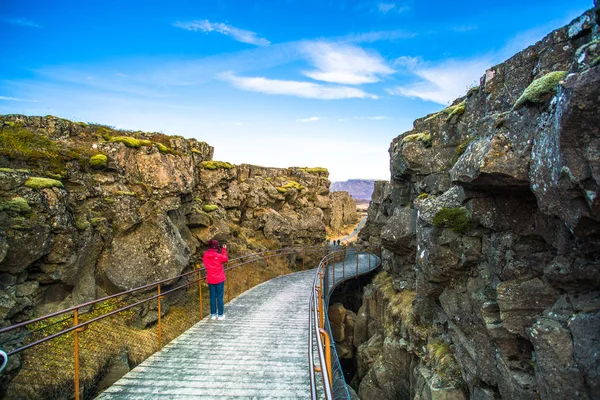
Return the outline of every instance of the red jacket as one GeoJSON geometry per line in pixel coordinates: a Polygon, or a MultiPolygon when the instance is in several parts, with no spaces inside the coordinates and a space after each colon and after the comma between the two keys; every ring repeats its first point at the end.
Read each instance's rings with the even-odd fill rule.
{"type": "Polygon", "coordinates": [[[209,249],[204,253],[203,258],[203,262],[205,266],[207,274],[207,284],[218,284],[224,282],[226,278],[223,266],[228,260],[228,256],[226,250],[226,248],[222,248],[221,254],[218,253],[216,249],[209,249]]]}

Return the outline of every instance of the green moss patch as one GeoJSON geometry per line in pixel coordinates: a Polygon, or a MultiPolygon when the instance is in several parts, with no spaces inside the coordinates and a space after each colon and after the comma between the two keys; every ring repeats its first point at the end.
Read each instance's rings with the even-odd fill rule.
{"type": "Polygon", "coordinates": [[[474,138],[468,138],[457,146],[455,153],[454,159],[453,160],[453,164],[455,164],[463,153],[467,150],[466,149],[473,139],[474,138]]]}
{"type": "Polygon", "coordinates": [[[456,115],[463,115],[466,109],[466,102],[464,101],[457,105],[448,107],[444,110],[442,112],[448,115],[446,122],[450,121],[451,118],[456,115]]]}
{"type": "Polygon", "coordinates": [[[444,207],[437,213],[433,219],[433,223],[435,227],[443,227],[450,228],[454,232],[463,234],[472,227],[469,213],[465,207],[448,208],[444,207]]]}
{"type": "Polygon", "coordinates": [[[16,197],[9,200],[0,203],[0,211],[10,211],[18,213],[25,213],[30,211],[30,207],[28,203],[24,198],[20,197],[16,197]]]}
{"type": "Polygon", "coordinates": [[[116,137],[111,137],[107,140],[114,143],[124,143],[127,147],[134,148],[138,149],[143,146],[151,146],[153,142],[149,141],[151,140],[137,139],[133,137],[125,136],[114,136],[116,137]]]}
{"type": "Polygon", "coordinates": [[[402,139],[402,144],[408,143],[411,142],[419,141],[423,144],[425,148],[428,148],[432,146],[432,141],[430,133],[426,132],[422,132],[422,133],[411,134],[406,136],[402,139]]]}
{"type": "Polygon", "coordinates": [[[540,103],[546,96],[548,94],[552,92],[556,92],[556,88],[559,82],[566,77],[567,73],[566,71],[553,71],[535,80],[525,89],[523,93],[515,103],[514,108],[517,108],[527,103],[534,103],[532,104],[540,103]]]}
{"type": "Polygon", "coordinates": [[[286,184],[281,186],[277,188],[278,192],[282,193],[286,193],[288,189],[294,188],[295,189],[299,191],[301,191],[306,188],[306,187],[302,185],[295,181],[288,181],[286,184]]]}
{"type": "Polygon", "coordinates": [[[329,173],[328,172],[327,168],[321,167],[316,167],[310,168],[306,167],[304,168],[300,168],[301,171],[313,174],[329,173]]]}
{"type": "Polygon", "coordinates": [[[216,205],[203,205],[201,210],[207,213],[213,212],[218,209],[218,206],[216,205]]]}
{"type": "Polygon", "coordinates": [[[428,198],[429,196],[429,194],[427,193],[422,193],[417,197],[419,200],[428,198]]]}
{"type": "Polygon", "coordinates": [[[116,191],[115,194],[119,196],[136,196],[136,194],[135,192],[127,191],[116,191]]]}
{"type": "Polygon", "coordinates": [[[107,167],[108,163],[108,158],[106,155],[102,154],[96,154],[90,158],[90,166],[94,169],[102,169],[107,167]]]}
{"type": "Polygon", "coordinates": [[[161,143],[155,143],[160,153],[167,154],[172,154],[173,152],[173,150],[169,147],[161,143]]]}
{"type": "Polygon", "coordinates": [[[31,177],[26,180],[25,185],[27,187],[35,189],[41,189],[52,188],[57,187],[62,188],[63,186],[62,182],[54,179],[49,178],[35,177],[31,177]]]}
{"type": "Polygon", "coordinates": [[[232,164],[227,162],[219,161],[204,161],[200,163],[200,168],[211,170],[225,169],[228,170],[235,168],[235,165],[232,164]]]}

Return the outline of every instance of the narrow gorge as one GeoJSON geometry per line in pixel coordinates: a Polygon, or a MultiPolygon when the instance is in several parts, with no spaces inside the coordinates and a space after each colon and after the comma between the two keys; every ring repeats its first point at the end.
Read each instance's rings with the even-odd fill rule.
{"type": "MultiPolygon", "coordinates": [[[[382,247],[383,269],[365,289],[361,305],[353,327],[356,374],[353,383],[361,399],[474,399],[479,400],[600,399],[600,143],[600,35],[598,6],[510,59],[485,71],[480,83],[446,109],[416,120],[413,129],[395,138],[389,146],[391,181],[377,181],[368,213],[368,221],[359,238],[362,243],[382,247]]],[[[342,345],[341,357],[351,353],[342,345]]],[[[333,316],[346,313],[331,309],[333,316]]]]}

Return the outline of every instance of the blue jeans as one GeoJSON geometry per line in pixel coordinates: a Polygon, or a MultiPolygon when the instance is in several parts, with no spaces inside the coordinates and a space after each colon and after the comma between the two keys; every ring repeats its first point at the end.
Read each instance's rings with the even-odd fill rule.
{"type": "Polygon", "coordinates": [[[218,313],[218,315],[223,315],[224,311],[224,286],[225,282],[222,282],[218,284],[209,284],[210,296],[210,304],[211,314],[213,315],[218,313]]]}

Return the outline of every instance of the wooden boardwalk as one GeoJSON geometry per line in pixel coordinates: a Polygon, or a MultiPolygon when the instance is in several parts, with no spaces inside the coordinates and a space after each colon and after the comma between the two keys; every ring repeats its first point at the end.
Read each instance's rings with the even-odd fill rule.
{"type": "MultiPolygon", "coordinates": [[[[276,278],[252,288],[225,305],[226,320],[218,321],[205,318],[131,371],[98,397],[103,400],[122,399],[227,399],[309,399],[310,394],[307,352],[308,347],[308,306],[315,270],[310,270],[276,278]]],[[[347,279],[356,272],[356,263],[346,262],[345,270],[347,279]]],[[[368,256],[362,254],[359,268],[361,273],[368,269],[368,256]]],[[[336,282],[342,279],[341,263],[336,263],[336,282]]]]}

